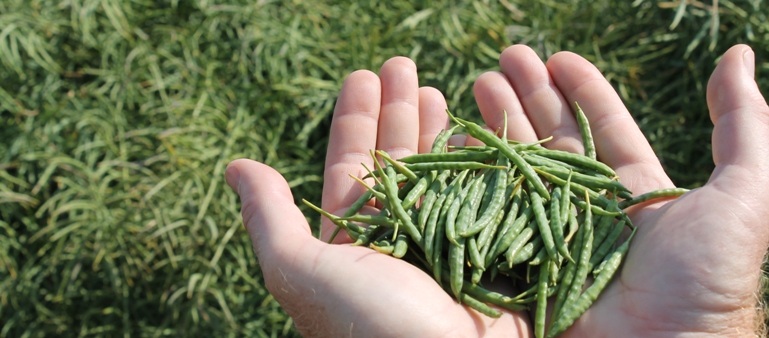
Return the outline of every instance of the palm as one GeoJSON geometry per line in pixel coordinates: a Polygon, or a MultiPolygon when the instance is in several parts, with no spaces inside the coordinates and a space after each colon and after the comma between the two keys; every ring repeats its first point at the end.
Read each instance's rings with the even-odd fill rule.
{"type": "MultiPolygon", "coordinates": [[[[620,273],[591,308],[564,335],[569,336],[673,336],[686,333],[719,335],[752,331],[760,266],[769,238],[766,186],[769,180],[762,175],[769,170],[769,147],[750,147],[754,140],[769,137],[769,109],[740,61],[746,47],[736,47],[724,56],[709,85],[708,101],[715,124],[713,149],[716,169],[708,185],[667,203],[634,207],[630,215],[639,229],[620,273]]],[[[309,227],[280,175],[262,164],[236,160],[227,171],[229,185],[238,191],[243,203],[243,217],[250,234],[269,290],[294,319],[299,330],[309,336],[466,336],[500,333],[505,336],[530,336],[532,331],[527,313],[506,313],[495,321],[459,305],[426,274],[407,263],[365,248],[325,244],[311,237],[309,227]]],[[[527,142],[554,136],[548,147],[581,153],[582,149],[578,128],[571,112],[571,102],[578,101],[590,119],[599,158],[615,169],[624,184],[637,194],[673,186],[644,137],[611,86],[589,62],[571,53],[555,54],[546,65],[527,47],[515,46],[503,52],[500,61],[502,72],[483,73],[473,89],[483,118],[492,129],[503,127],[503,110],[507,112],[509,138],[527,142]]],[[[383,149],[395,158],[428,151],[435,136],[447,126],[446,103],[438,90],[418,87],[416,68],[409,59],[396,58],[386,62],[378,76],[361,70],[348,76],[338,100],[331,128],[324,181],[323,208],[339,215],[364,191],[348,175],[363,177],[361,162],[372,166],[369,149],[383,149]]],[[[327,240],[334,227],[326,222],[321,232],[327,240]]],[[[474,139],[452,139],[451,143],[478,143],[474,139]]],[[[350,243],[349,237],[339,236],[334,243],[350,243]]]]}
{"type": "Polygon", "coordinates": [[[319,274],[313,283],[314,293],[327,304],[345,304],[345,308],[333,309],[335,317],[325,318],[328,326],[349,328],[353,336],[414,337],[435,337],[468,336],[470,332],[482,332],[490,330],[499,330],[509,336],[517,330],[525,329],[525,321],[520,314],[506,314],[501,318],[492,320],[456,303],[432,278],[409,263],[378,253],[366,248],[337,245],[319,251],[313,262],[317,266],[335,266],[331,272],[319,274]]]}
{"type": "MultiPolygon", "coordinates": [[[[684,332],[724,334],[729,332],[718,332],[724,328],[702,319],[706,317],[716,318],[740,312],[749,326],[754,310],[748,306],[756,301],[748,297],[732,297],[755,289],[756,276],[750,263],[735,259],[735,252],[726,252],[725,248],[734,247],[729,241],[729,232],[741,232],[746,230],[742,222],[735,222],[734,215],[746,215],[743,203],[732,202],[711,187],[704,187],[686,195],[678,200],[667,203],[660,207],[649,208],[636,218],[639,230],[619,278],[606,291],[591,309],[591,315],[577,323],[571,333],[580,336],[599,327],[606,336],[627,336],[627,332],[634,331],[640,336],[673,336],[684,332]],[[720,215],[712,215],[708,210],[731,210],[720,215]]],[[[760,220],[746,220],[755,224],[760,224],[760,220]]]]}

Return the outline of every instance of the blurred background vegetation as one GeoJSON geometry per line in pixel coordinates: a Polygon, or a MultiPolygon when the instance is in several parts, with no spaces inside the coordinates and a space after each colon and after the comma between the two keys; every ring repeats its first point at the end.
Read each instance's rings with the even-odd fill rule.
{"type": "MultiPolygon", "coordinates": [[[[346,75],[361,68],[377,71],[386,58],[403,54],[417,61],[422,85],[434,86],[444,93],[452,110],[465,117],[478,116],[471,89],[474,79],[483,71],[498,69],[497,55],[514,42],[530,45],[544,59],[561,49],[577,52],[596,64],[619,92],[677,185],[692,188],[704,184],[713,168],[710,143],[711,126],[705,101],[705,87],[720,55],[735,43],[748,43],[756,51],[756,77],[765,94],[769,84],[769,8],[759,0],[677,1],[544,0],[424,1],[117,0],[0,0],[0,336],[294,336],[293,324],[263,287],[260,272],[241,222],[237,197],[225,185],[222,172],[230,160],[245,157],[272,165],[287,178],[296,197],[319,201],[328,128],[336,96],[346,75]]],[[[317,216],[307,211],[311,224],[317,225],[317,216]]]]}

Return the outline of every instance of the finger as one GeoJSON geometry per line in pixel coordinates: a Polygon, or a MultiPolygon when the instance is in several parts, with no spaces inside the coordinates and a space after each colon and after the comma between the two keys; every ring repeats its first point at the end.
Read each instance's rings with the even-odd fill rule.
{"type": "Polygon", "coordinates": [[[474,85],[474,94],[477,104],[485,122],[491,129],[497,131],[504,126],[504,117],[503,113],[506,112],[508,117],[508,138],[514,140],[525,142],[533,142],[537,140],[537,136],[517,97],[515,92],[505,76],[501,73],[497,72],[487,72],[478,77],[474,85]]]}
{"type": "Polygon", "coordinates": [[[448,129],[448,115],[446,112],[447,106],[446,101],[442,93],[437,89],[430,87],[421,87],[419,90],[419,131],[418,153],[427,153],[431,151],[432,145],[436,137],[441,131],[448,129]]]}
{"type": "MultiPolygon", "coordinates": [[[[735,196],[766,196],[765,189],[768,179],[766,173],[769,169],[769,147],[766,142],[769,138],[769,108],[754,80],[754,54],[748,46],[738,45],[729,49],[720,60],[709,81],[707,91],[707,98],[711,119],[714,123],[713,138],[713,155],[716,168],[710,182],[721,185],[723,189],[735,196]]],[[[765,210],[765,204],[761,204],[756,210],[765,210]]],[[[764,197],[760,202],[766,202],[764,197]]]]}
{"type": "MultiPolygon", "coordinates": [[[[364,188],[348,176],[351,174],[359,178],[366,175],[361,162],[373,168],[373,161],[369,154],[369,150],[375,149],[380,108],[380,101],[381,89],[379,78],[373,73],[369,71],[355,71],[345,80],[336,104],[329,134],[329,142],[324,175],[324,186],[322,196],[322,208],[334,214],[341,214],[364,192],[364,188]]],[[[336,227],[324,219],[321,238],[326,239],[336,227]]]]}
{"type": "Polygon", "coordinates": [[[595,141],[596,151],[600,160],[615,169],[623,184],[637,195],[656,189],[673,187],[672,183],[665,173],[658,159],[634,120],[613,88],[594,65],[578,55],[568,52],[561,52],[551,56],[546,65],[551,77],[568,103],[578,102],[588,118],[595,141]]]}
{"type": "Polygon", "coordinates": [[[308,245],[320,244],[314,238],[303,214],[294,204],[294,200],[287,183],[283,177],[273,169],[263,164],[249,160],[242,159],[231,162],[226,169],[225,177],[228,184],[240,197],[242,205],[242,215],[244,224],[251,238],[253,247],[263,270],[276,266],[280,266],[284,261],[294,256],[295,252],[308,245]]]}
{"type": "Polygon", "coordinates": [[[385,151],[393,158],[398,159],[416,153],[418,149],[420,131],[419,126],[419,90],[416,66],[412,60],[404,57],[395,57],[385,62],[380,71],[380,75],[382,90],[381,112],[379,122],[377,137],[377,148],[385,151]]]}
{"type": "Polygon", "coordinates": [[[308,322],[313,324],[314,333],[332,330],[331,324],[334,316],[326,316],[324,312],[307,310],[308,306],[319,306],[315,290],[325,277],[323,273],[315,274],[317,270],[325,271],[318,266],[334,266],[321,258],[322,243],[312,237],[303,215],[296,206],[287,183],[281,175],[268,166],[249,160],[236,160],[229,164],[225,174],[228,185],[239,194],[242,204],[242,217],[251,239],[265,286],[286,311],[297,320],[298,329],[307,332],[308,322]],[[316,318],[306,319],[307,314],[311,314],[316,318]],[[313,279],[313,283],[306,282],[313,279]]]}
{"type": "Polygon", "coordinates": [[[449,138],[448,143],[449,146],[457,146],[461,147],[466,145],[467,137],[468,139],[467,135],[463,134],[455,134],[449,138]]]}
{"type": "Polygon", "coordinates": [[[576,120],[568,104],[552,80],[545,65],[538,56],[530,47],[523,45],[515,45],[504,50],[500,57],[500,65],[505,75],[510,82],[539,139],[546,138],[552,136],[553,140],[545,144],[549,148],[557,149],[583,154],[584,150],[576,120]]]}

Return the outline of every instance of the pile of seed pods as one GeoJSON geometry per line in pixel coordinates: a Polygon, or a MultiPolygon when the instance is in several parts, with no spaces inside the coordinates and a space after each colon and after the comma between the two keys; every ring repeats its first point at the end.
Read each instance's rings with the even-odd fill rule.
{"type": "Polygon", "coordinates": [[[534,310],[535,336],[553,337],[563,332],[591,306],[618,270],[636,231],[624,209],[638,203],[657,198],[679,196],[688,190],[679,188],[660,190],[634,197],[609,166],[597,160],[589,125],[582,110],[576,105],[576,114],[586,155],[548,149],[541,145],[550,139],[528,144],[507,140],[506,127],[499,136],[474,123],[449,115],[456,125],[437,136],[430,153],[419,154],[395,160],[382,151],[372,152],[375,168],[366,168],[376,184],[370,186],[353,176],[368,189],[343,216],[334,216],[308,202],[304,202],[327,217],[354,240],[353,245],[369,247],[379,252],[403,259],[422,269],[459,302],[491,317],[497,317],[502,314],[492,306],[513,311],[534,310]],[[446,147],[448,140],[461,127],[485,146],[446,147]],[[483,283],[503,276],[521,293],[505,295],[484,288],[483,283]],[[359,214],[360,209],[373,200],[381,209],[378,215],[359,214]],[[550,323],[546,323],[547,297],[554,297],[550,323]],[[591,272],[595,280],[585,289],[591,272]]]}

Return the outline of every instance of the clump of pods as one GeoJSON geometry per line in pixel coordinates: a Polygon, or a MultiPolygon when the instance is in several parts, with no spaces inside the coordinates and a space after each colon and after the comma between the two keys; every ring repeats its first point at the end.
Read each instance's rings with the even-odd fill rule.
{"type": "Polygon", "coordinates": [[[634,197],[609,166],[597,160],[589,123],[579,105],[574,105],[585,151],[584,155],[549,149],[543,146],[550,138],[529,144],[508,140],[506,121],[499,136],[472,122],[449,115],[455,125],[437,135],[430,153],[418,154],[395,160],[383,151],[372,152],[375,166],[364,179],[373,178],[374,185],[367,185],[361,178],[352,177],[368,188],[343,216],[332,215],[308,202],[304,202],[330,219],[341,230],[345,230],[356,246],[365,246],[382,253],[406,260],[434,277],[437,283],[459,302],[491,317],[499,317],[502,309],[514,311],[533,310],[535,337],[553,337],[563,332],[589,308],[618,271],[636,230],[625,210],[630,206],[658,198],[679,196],[688,190],[680,188],[658,190],[634,197]],[[447,146],[448,141],[461,127],[484,146],[447,146]],[[505,295],[485,289],[483,284],[504,277],[519,293],[505,295]],[[379,207],[379,215],[359,214],[360,208],[373,202],[379,207]],[[547,299],[552,298],[550,322],[546,323],[547,299]],[[592,273],[593,283],[587,282],[592,273]]]}

